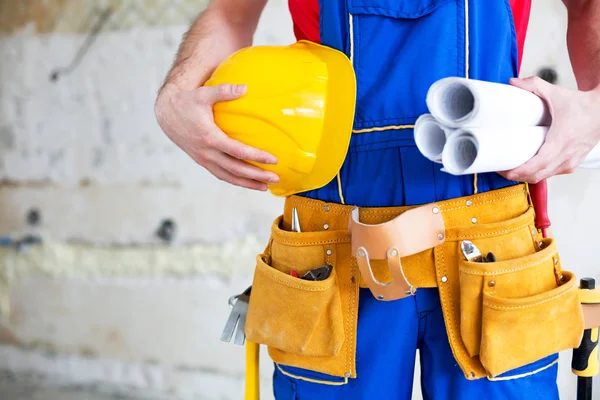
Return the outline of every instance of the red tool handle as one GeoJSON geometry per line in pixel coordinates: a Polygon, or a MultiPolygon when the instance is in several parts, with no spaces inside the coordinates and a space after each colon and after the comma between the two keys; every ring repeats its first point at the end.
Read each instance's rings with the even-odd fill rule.
{"type": "Polygon", "coordinates": [[[541,229],[543,237],[547,237],[548,231],[550,227],[551,223],[548,215],[547,202],[548,198],[547,191],[547,180],[543,180],[535,184],[530,184],[530,192],[532,199],[533,204],[536,215],[535,222],[537,228],[541,229]]]}

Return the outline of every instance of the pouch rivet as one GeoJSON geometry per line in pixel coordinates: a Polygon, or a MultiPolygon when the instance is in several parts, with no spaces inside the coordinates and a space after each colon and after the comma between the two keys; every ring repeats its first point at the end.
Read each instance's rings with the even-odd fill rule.
{"type": "Polygon", "coordinates": [[[358,253],[360,257],[365,257],[365,252],[361,250],[358,252],[358,253]]]}
{"type": "Polygon", "coordinates": [[[534,229],[533,228],[531,232],[534,237],[537,233],[538,232],[534,229]]]}
{"type": "Polygon", "coordinates": [[[554,264],[557,265],[558,265],[559,261],[558,259],[554,259],[554,264]]]}
{"type": "Polygon", "coordinates": [[[351,376],[351,374],[352,373],[349,372],[345,373],[345,377],[348,378],[352,377],[351,376]]]}
{"type": "Polygon", "coordinates": [[[330,210],[329,206],[324,206],[324,211],[329,211],[330,210]]]}
{"type": "Polygon", "coordinates": [[[351,282],[354,283],[356,283],[356,277],[354,276],[351,277],[351,282]]]}
{"type": "Polygon", "coordinates": [[[440,234],[437,235],[437,238],[440,240],[442,240],[444,236],[444,235],[440,233],[440,234]]]}
{"type": "Polygon", "coordinates": [[[390,254],[390,255],[394,257],[397,256],[397,249],[396,251],[395,249],[391,251],[390,254]]]}
{"type": "Polygon", "coordinates": [[[488,285],[489,287],[493,287],[495,286],[495,282],[493,280],[489,282],[488,285]]]}
{"type": "Polygon", "coordinates": [[[477,218],[473,217],[471,220],[474,225],[477,221],[477,218]]]}
{"type": "Polygon", "coordinates": [[[441,279],[442,282],[446,283],[448,279],[446,276],[442,276],[441,279]]]}
{"type": "Polygon", "coordinates": [[[471,200],[467,200],[466,203],[467,206],[472,206],[472,204],[473,204],[471,200]]]}
{"type": "Polygon", "coordinates": [[[327,230],[329,229],[329,225],[328,224],[324,224],[324,229],[327,230]]]}
{"type": "Polygon", "coordinates": [[[327,255],[331,255],[332,254],[332,250],[331,249],[327,249],[326,252],[327,255]]]}
{"type": "Polygon", "coordinates": [[[438,214],[440,210],[439,209],[438,207],[434,207],[433,210],[432,210],[434,214],[438,214]]]}
{"type": "Polygon", "coordinates": [[[384,296],[383,295],[379,295],[376,297],[380,300],[383,300],[384,298],[384,296]]]}

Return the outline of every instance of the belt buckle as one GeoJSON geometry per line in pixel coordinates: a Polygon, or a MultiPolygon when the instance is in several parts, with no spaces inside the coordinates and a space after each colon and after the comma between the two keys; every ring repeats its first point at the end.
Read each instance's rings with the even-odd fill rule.
{"type": "Polygon", "coordinates": [[[366,248],[362,246],[357,248],[356,255],[357,263],[363,279],[376,299],[383,301],[391,301],[400,299],[415,295],[417,289],[407,280],[403,270],[399,251],[397,247],[393,246],[387,250],[386,257],[392,278],[391,282],[382,282],[376,279],[371,268],[369,254],[366,248]]]}

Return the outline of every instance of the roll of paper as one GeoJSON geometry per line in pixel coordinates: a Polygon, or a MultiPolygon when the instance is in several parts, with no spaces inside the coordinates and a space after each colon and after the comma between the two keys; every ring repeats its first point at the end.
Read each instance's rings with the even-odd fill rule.
{"type": "Polygon", "coordinates": [[[436,81],[430,88],[427,94],[426,102],[430,112],[436,120],[446,127],[455,128],[470,128],[486,126],[501,127],[514,127],[519,128],[531,126],[549,126],[551,122],[551,117],[545,102],[535,94],[511,85],[457,77],[448,77],[436,81]]]}
{"type": "Polygon", "coordinates": [[[442,152],[448,136],[453,130],[443,126],[430,114],[423,114],[416,120],[414,131],[414,136],[417,148],[425,157],[434,162],[441,163],[442,161],[442,152]]]}
{"type": "Polygon", "coordinates": [[[548,129],[547,127],[536,126],[516,128],[468,128],[458,129],[448,138],[442,155],[444,170],[453,175],[464,175],[477,173],[506,171],[517,167],[525,163],[535,155],[543,143],[548,129]]]}

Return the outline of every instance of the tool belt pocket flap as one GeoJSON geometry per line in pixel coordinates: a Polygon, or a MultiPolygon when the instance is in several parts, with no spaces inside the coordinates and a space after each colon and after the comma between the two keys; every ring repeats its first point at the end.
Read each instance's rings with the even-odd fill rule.
{"type": "Polygon", "coordinates": [[[311,281],[292,276],[269,265],[267,255],[257,256],[257,264],[254,276],[245,331],[247,339],[289,353],[308,356],[334,356],[339,353],[344,340],[343,321],[341,314],[341,303],[335,270],[325,280],[311,281]]]}
{"type": "Polygon", "coordinates": [[[481,350],[480,361],[492,377],[567,349],[577,348],[581,342],[583,330],[583,317],[574,275],[570,272],[565,271],[561,274],[564,278],[563,283],[554,289],[537,295],[518,298],[506,298],[495,296],[490,293],[484,293],[481,350]]]}
{"type": "MultiPolygon", "coordinates": [[[[495,262],[476,262],[459,260],[460,292],[461,336],[470,357],[478,356],[489,375],[493,377],[566,349],[578,347],[583,329],[583,317],[573,274],[562,270],[554,239],[542,239],[539,249],[534,248],[533,253],[495,262]]],[[[480,242],[477,246],[484,250],[484,246],[480,242]]]]}

